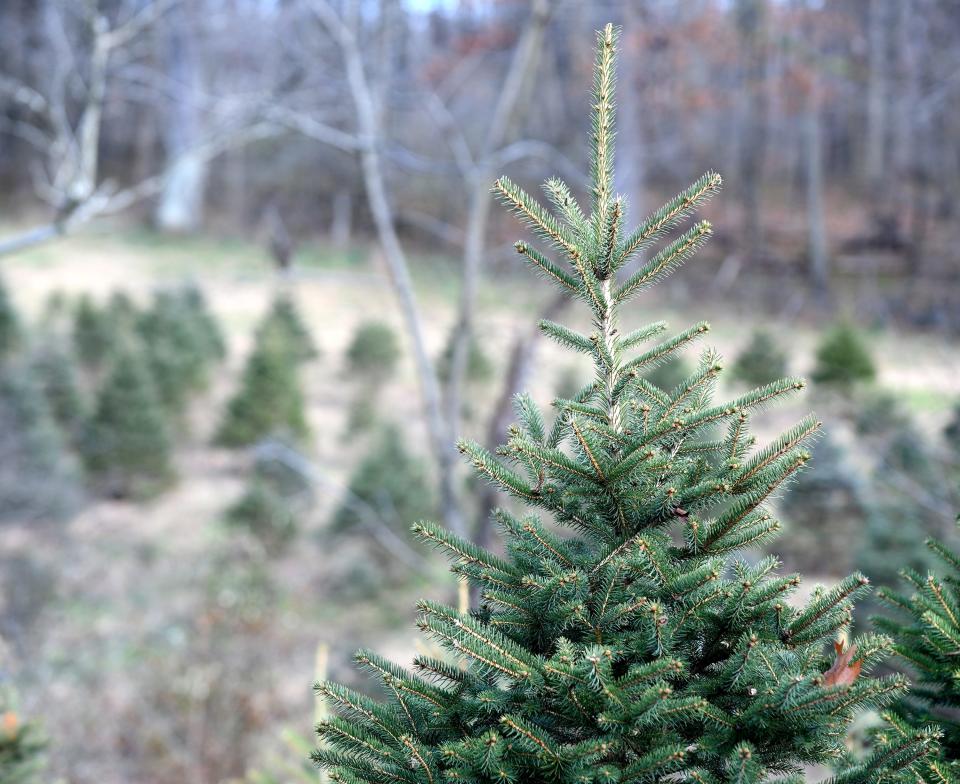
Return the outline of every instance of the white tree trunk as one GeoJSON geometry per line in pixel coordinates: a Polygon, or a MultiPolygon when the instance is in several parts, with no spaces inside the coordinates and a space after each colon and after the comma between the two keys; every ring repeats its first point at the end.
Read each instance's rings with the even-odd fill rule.
{"type": "Polygon", "coordinates": [[[195,151],[202,132],[199,101],[200,95],[200,76],[196,55],[196,43],[191,36],[191,19],[186,9],[180,8],[170,18],[171,26],[168,71],[171,85],[177,85],[178,91],[172,102],[164,131],[168,170],[156,208],[155,223],[160,230],[173,233],[183,233],[198,230],[203,223],[204,200],[208,174],[209,160],[195,151]]]}

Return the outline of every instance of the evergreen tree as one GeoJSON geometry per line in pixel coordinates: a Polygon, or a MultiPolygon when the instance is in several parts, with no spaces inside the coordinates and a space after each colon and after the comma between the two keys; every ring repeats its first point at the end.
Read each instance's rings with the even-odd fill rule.
{"type": "Polygon", "coordinates": [[[360,324],[354,333],[346,353],[346,364],[349,373],[366,381],[370,380],[380,382],[390,378],[394,373],[400,357],[400,347],[394,330],[386,323],[379,321],[367,321],[360,324]]]}
{"type": "Polygon", "coordinates": [[[650,368],[643,372],[643,376],[646,381],[654,386],[667,391],[672,391],[685,382],[693,370],[689,362],[685,358],[673,356],[668,358],[663,362],[652,364],[650,368]]]}
{"type": "Polygon", "coordinates": [[[31,360],[31,368],[44,395],[54,418],[59,426],[74,439],[78,436],[87,416],[87,405],[81,388],[78,369],[72,353],[62,345],[52,339],[35,348],[31,360]]]}
{"type": "Polygon", "coordinates": [[[401,355],[399,344],[395,332],[388,324],[378,321],[366,321],[357,326],[346,353],[346,365],[348,372],[358,385],[349,408],[346,432],[347,436],[371,429],[378,419],[379,398],[383,387],[394,374],[401,355]]]}
{"type": "Polygon", "coordinates": [[[40,784],[46,764],[46,754],[47,742],[39,728],[35,723],[23,720],[16,709],[9,692],[0,691],[0,781],[4,784],[40,784]]]}
{"type": "Polygon", "coordinates": [[[759,330],[754,332],[750,342],[737,357],[732,369],[734,377],[752,386],[761,386],[772,382],[787,375],[787,356],[767,330],[759,330]]]}
{"type": "MultiPolygon", "coordinates": [[[[225,516],[226,523],[232,528],[246,531],[260,541],[268,553],[275,555],[282,553],[298,534],[301,513],[312,496],[311,487],[303,474],[293,468],[288,462],[274,458],[269,453],[257,455],[248,484],[243,494],[228,509],[225,516]]],[[[269,445],[275,447],[283,453],[296,455],[289,446],[278,443],[269,445]]]]}
{"type": "Polygon", "coordinates": [[[433,510],[430,486],[425,468],[420,460],[409,453],[398,429],[392,425],[382,428],[372,447],[352,474],[345,494],[333,516],[332,529],[341,532],[362,527],[371,514],[388,524],[396,524],[406,531],[410,520],[428,516],[433,510]]]}
{"type": "MultiPolygon", "coordinates": [[[[902,678],[865,676],[888,652],[890,640],[873,635],[858,638],[832,662],[825,649],[850,624],[852,599],[866,590],[866,578],[854,574],[796,607],[786,600],[799,583],[798,575],[779,576],[773,557],[751,564],[735,556],[744,546],[768,540],[780,527],[764,504],[807,460],[804,442],[819,426],[808,417],[768,446],[753,450],[746,428],[752,411],[803,386],[796,378],[779,381],[717,406],[709,401],[720,366],[709,350],[684,385],[668,392],[642,380],[642,370],[705,334],[704,322],[634,353],[666,328],[661,322],[626,333],[619,331],[619,312],[632,295],[665,277],[707,239],[711,226],[699,221],[625,276],[617,273],[719,188],[720,177],[708,173],[629,233],[622,230],[623,200],[612,193],[614,30],[610,25],[599,34],[592,130],[592,211],[584,215],[565,184],[550,179],[544,189],[560,215],[556,217],[504,177],[495,186],[501,198],[571,265],[562,267],[525,242],[517,245],[522,258],[588,308],[595,327],[586,335],[555,323],[540,322],[545,334],[593,359],[597,381],[576,399],[555,401],[562,414],[550,429],[528,395],[517,398],[518,420],[498,458],[473,442],[459,444],[480,475],[553,521],[502,511],[497,516],[506,540],[506,555],[496,555],[427,522],[414,527],[419,536],[450,553],[456,571],[479,589],[483,604],[470,614],[423,600],[420,625],[451,657],[419,656],[413,673],[365,651],[357,661],[382,680],[388,700],[381,704],[332,682],[318,687],[338,715],[319,726],[321,745],[314,756],[339,782],[480,783],[721,782],[802,781],[802,765],[841,759],[846,729],[856,709],[887,704],[906,688],[902,678]],[[705,429],[722,422],[728,427],[723,438],[703,440],[705,429]]],[[[843,774],[847,783],[867,782],[921,757],[931,740],[926,733],[911,733],[885,754],[843,774]]]]}
{"type": "MultiPolygon", "coordinates": [[[[468,350],[465,376],[468,381],[475,384],[482,384],[488,382],[493,374],[493,364],[480,343],[472,338],[468,350]]],[[[453,351],[453,332],[450,337],[437,363],[437,372],[440,379],[445,382],[449,380],[453,351]]]]}
{"type": "Polygon", "coordinates": [[[105,309],[105,317],[109,322],[114,334],[126,335],[135,329],[139,315],[137,305],[125,291],[115,291],[111,295],[105,309]]]}
{"type": "Polygon", "coordinates": [[[227,524],[231,527],[244,530],[257,538],[268,552],[278,555],[297,535],[298,523],[295,513],[290,504],[270,483],[255,475],[251,479],[243,494],[228,509],[225,516],[227,524]]]}
{"type": "Polygon", "coordinates": [[[851,324],[841,323],[825,334],[816,351],[816,364],[812,374],[813,380],[819,384],[846,387],[859,383],[872,381],[877,373],[868,347],[859,332],[851,324]]]}
{"type": "Polygon", "coordinates": [[[4,280],[0,277],[0,360],[10,355],[20,342],[21,324],[13,302],[4,280]]]}
{"type": "Polygon", "coordinates": [[[22,520],[68,517],[79,505],[82,498],[79,467],[65,444],[62,432],[58,428],[39,383],[27,363],[16,362],[5,365],[0,371],[0,519],[22,520]]]}
{"type": "Polygon", "coordinates": [[[258,328],[260,332],[279,331],[283,336],[284,341],[292,351],[295,358],[299,361],[306,361],[316,358],[319,354],[313,339],[292,298],[286,294],[278,294],[274,300],[270,309],[258,328]]]}
{"type": "Polygon", "coordinates": [[[148,497],[164,489],[173,479],[171,436],[165,413],[148,367],[140,353],[131,347],[120,347],[115,354],[97,392],[93,415],[84,433],[82,452],[87,469],[107,493],[119,497],[148,497]]]}
{"type": "MultiPolygon", "coordinates": [[[[810,466],[786,489],[779,508],[788,522],[785,551],[792,568],[817,570],[817,574],[838,574],[849,568],[858,548],[850,544],[860,540],[863,527],[871,513],[869,484],[852,466],[840,446],[832,438],[825,438],[814,444],[810,466]]],[[[875,578],[874,572],[863,569],[871,579],[875,578]]]]}
{"type": "Polygon", "coordinates": [[[231,447],[247,446],[270,435],[288,436],[298,440],[306,436],[308,429],[298,371],[302,347],[295,342],[291,345],[291,334],[283,328],[268,323],[257,330],[255,346],[243,371],[240,388],[230,401],[216,436],[217,443],[231,447]]]}
{"type": "Polygon", "coordinates": [[[931,762],[924,781],[960,782],[960,721],[957,711],[960,706],[960,682],[958,678],[957,655],[960,650],[960,553],[934,538],[925,542],[943,571],[942,576],[929,571],[926,575],[909,568],[901,571],[907,593],[884,588],[879,592],[880,600],[892,613],[892,617],[874,617],[874,625],[894,637],[896,653],[912,676],[914,687],[893,706],[894,713],[908,728],[939,727],[943,734],[941,754],[931,762]]]}
{"type": "Polygon", "coordinates": [[[211,311],[201,288],[195,284],[189,284],[182,289],[182,297],[188,316],[192,321],[196,332],[204,346],[206,356],[210,361],[219,362],[227,357],[227,347],[225,338],[215,316],[211,311]]]}
{"type": "Polygon", "coordinates": [[[76,354],[80,362],[88,369],[98,369],[113,351],[115,333],[107,313],[98,307],[87,294],[79,299],[74,312],[73,325],[73,341],[76,354]]]}
{"type": "Polygon", "coordinates": [[[943,433],[944,438],[949,448],[954,455],[960,457],[960,402],[954,406],[952,416],[945,427],[943,433]]]}
{"type": "Polygon", "coordinates": [[[212,363],[217,359],[218,347],[213,342],[215,338],[209,329],[217,329],[198,313],[182,291],[161,291],[156,294],[150,309],[138,316],[136,326],[145,348],[149,366],[156,383],[161,400],[170,412],[177,414],[181,413],[190,395],[206,387],[212,363]]]}

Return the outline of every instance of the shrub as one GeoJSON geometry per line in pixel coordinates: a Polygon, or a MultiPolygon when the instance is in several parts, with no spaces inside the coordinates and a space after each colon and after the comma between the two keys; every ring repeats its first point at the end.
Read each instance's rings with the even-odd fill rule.
{"type": "Polygon", "coordinates": [[[212,363],[218,359],[209,331],[211,327],[192,307],[182,291],[163,291],[157,293],[150,308],[137,318],[137,330],[143,342],[148,362],[162,402],[171,413],[180,413],[191,394],[206,388],[212,363]]]}
{"type": "Polygon", "coordinates": [[[8,366],[0,374],[0,519],[24,521],[65,518],[77,509],[82,500],[81,477],[78,464],[69,450],[62,433],[58,428],[39,384],[28,365],[19,362],[8,366]]]}
{"type": "Polygon", "coordinates": [[[63,345],[53,340],[40,344],[33,352],[31,358],[31,369],[45,397],[51,412],[58,425],[75,440],[79,434],[88,414],[87,405],[81,387],[78,370],[73,354],[63,345]]]}
{"type": "Polygon", "coordinates": [[[732,368],[732,373],[735,378],[751,386],[763,386],[786,376],[788,372],[786,355],[776,342],[770,333],[764,330],[758,330],[737,357],[732,368]]]}
{"type": "Polygon", "coordinates": [[[216,442],[224,446],[235,447],[250,445],[268,436],[277,435],[299,440],[307,436],[308,430],[298,370],[299,363],[297,345],[292,346],[290,333],[283,328],[258,329],[255,345],[244,369],[239,389],[230,401],[216,436],[216,442]]]}
{"type": "Polygon", "coordinates": [[[347,490],[333,516],[332,528],[337,533],[369,526],[372,519],[403,532],[407,530],[410,520],[420,519],[431,514],[433,510],[432,494],[423,462],[408,452],[402,434],[395,426],[386,426],[381,429],[372,446],[351,475],[347,490]]]}
{"type": "Polygon", "coordinates": [[[5,282],[0,277],[0,360],[11,355],[20,342],[21,334],[21,326],[19,317],[5,282]]]}
{"type": "Polygon", "coordinates": [[[47,740],[36,723],[25,720],[19,713],[9,690],[0,691],[0,781],[4,784],[41,784],[46,763],[47,740]]]}
{"type": "Polygon", "coordinates": [[[286,343],[295,358],[299,361],[306,361],[316,358],[319,354],[312,337],[293,300],[289,295],[281,294],[274,299],[270,309],[259,326],[260,333],[277,331],[282,335],[281,340],[286,343]]]}
{"type": "Polygon", "coordinates": [[[857,433],[862,436],[883,437],[910,425],[910,416],[904,409],[898,396],[886,390],[869,391],[858,398],[856,411],[854,419],[854,426],[857,433]]]}
{"type": "Polygon", "coordinates": [[[862,336],[851,324],[839,324],[823,336],[816,352],[816,364],[812,374],[813,380],[819,384],[845,387],[858,383],[865,383],[875,380],[876,370],[868,345],[862,336]]]}
{"type": "Polygon", "coordinates": [[[349,373],[364,379],[373,379],[381,382],[391,377],[394,373],[400,357],[400,348],[394,329],[387,324],[379,321],[366,321],[357,326],[346,353],[346,363],[349,373]]]}
{"type": "Polygon", "coordinates": [[[75,306],[73,325],[73,342],[76,355],[81,363],[88,369],[97,369],[101,367],[113,350],[116,334],[106,313],[96,305],[88,295],[83,295],[75,306]]]}
{"type": "Polygon", "coordinates": [[[173,479],[171,436],[164,410],[149,370],[140,352],[131,347],[120,347],[112,358],[109,369],[98,390],[93,415],[83,436],[82,451],[87,469],[104,491],[115,497],[147,498],[164,489],[173,479]]]}

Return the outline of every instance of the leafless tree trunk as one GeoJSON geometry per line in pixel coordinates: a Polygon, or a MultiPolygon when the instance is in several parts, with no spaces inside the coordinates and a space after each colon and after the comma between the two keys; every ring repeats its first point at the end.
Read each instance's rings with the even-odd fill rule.
{"type": "Polygon", "coordinates": [[[741,44],[743,87],[743,131],[740,142],[740,189],[743,214],[742,230],[744,254],[748,261],[756,260],[762,254],[763,242],[762,201],[761,194],[766,150],[767,106],[766,74],[767,68],[767,0],[738,0],[734,11],[741,44]]]}
{"type": "MultiPolygon", "coordinates": [[[[462,537],[468,534],[464,516],[459,506],[456,479],[457,452],[444,418],[438,378],[426,345],[421,314],[414,290],[405,253],[396,231],[393,210],[388,197],[382,158],[383,133],[380,123],[380,110],[375,102],[375,92],[368,79],[360,46],[353,27],[325,0],[311,0],[311,6],[338,46],[343,58],[350,94],[355,110],[362,173],[368,201],[391,280],[398,299],[412,348],[423,400],[424,412],[432,447],[438,466],[442,514],[445,524],[462,537]]],[[[354,18],[357,11],[354,3],[354,18]]]]}
{"type": "Polygon", "coordinates": [[[822,144],[821,91],[816,62],[810,66],[810,82],[805,97],[805,105],[803,115],[803,140],[808,242],[808,273],[814,294],[821,306],[829,302],[830,284],[829,261],[824,210],[824,165],[822,144]]]}
{"type": "Polygon", "coordinates": [[[468,186],[468,212],[464,247],[461,294],[458,318],[453,337],[449,379],[447,391],[447,419],[452,432],[459,430],[463,405],[463,386],[475,325],[475,307],[481,267],[486,250],[486,232],[491,203],[490,187],[497,174],[498,154],[506,141],[512,123],[519,109],[525,83],[535,71],[542,46],[543,36],[551,10],[549,0],[533,0],[530,19],[517,45],[479,155],[474,161],[464,140],[461,145],[459,161],[468,186]]]}
{"type": "Polygon", "coordinates": [[[886,165],[886,149],[888,121],[888,78],[889,56],[888,31],[890,25],[888,0],[870,0],[868,11],[868,73],[866,111],[865,168],[865,183],[870,197],[876,198],[884,177],[886,165]]]}
{"type": "Polygon", "coordinates": [[[351,238],[353,205],[351,192],[345,188],[340,188],[334,195],[332,203],[332,213],[330,233],[330,239],[333,246],[338,249],[342,250],[347,248],[351,238]]]}
{"type": "Polygon", "coordinates": [[[171,102],[164,129],[166,154],[172,162],[156,207],[155,222],[160,230],[173,233],[185,233],[199,229],[203,221],[205,192],[208,173],[207,161],[193,152],[202,133],[200,111],[200,72],[193,32],[195,21],[184,6],[170,16],[171,28],[169,35],[167,62],[170,84],[179,92],[171,102]]]}

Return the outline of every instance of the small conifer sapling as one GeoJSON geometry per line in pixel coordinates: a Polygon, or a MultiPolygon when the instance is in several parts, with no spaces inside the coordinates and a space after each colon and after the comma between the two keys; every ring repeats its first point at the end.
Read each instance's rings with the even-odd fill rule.
{"type": "MultiPolygon", "coordinates": [[[[663,238],[720,187],[720,177],[710,172],[630,231],[623,226],[624,201],[613,193],[613,95],[615,31],[611,25],[599,33],[593,105],[591,209],[584,213],[566,184],[550,179],[544,189],[557,212],[549,211],[506,177],[496,181],[497,193],[565,263],[523,241],[516,247],[524,260],[586,308],[594,325],[587,334],[553,322],[541,321],[543,333],[593,361],[596,381],[573,399],[555,401],[559,416],[550,428],[534,400],[521,394],[507,443],[494,455],[472,441],[459,444],[478,474],[530,509],[497,514],[507,552],[499,556],[428,522],[414,527],[420,537],[449,553],[456,573],[471,582],[483,599],[469,614],[433,601],[422,601],[420,626],[447,654],[418,656],[411,672],[367,651],[356,660],[384,684],[383,704],[332,682],[317,687],[337,715],[320,725],[317,759],[339,783],[606,784],[645,782],[801,782],[804,766],[842,759],[845,729],[858,708],[887,705],[906,688],[902,678],[868,675],[891,647],[888,638],[861,636],[834,652],[836,637],[850,626],[852,600],[866,590],[866,579],[856,573],[796,606],[787,600],[800,582],[798,575],[779,575],[774,557],[749,562],[738,556],[744,547],[771,539],[780,526],[764,503],[809,459],[805,444],[820,424],[808,417],[766,446],[755,448],[747,430],[756,409],[803,387],[797,379],[780,380],[718,405],[710,399],[721,365],[709,349],[684,383],[669,391],[645,381],[643,371],[706,334],[704,322],[666,338],[662,322],[621,332],[619,315],[634,295],[661,280],[697,249],[711,232],[704,220],[673,236],[628,275],[623,272],[637,253],[663,238]]],[[[921,759],[933,739],[919,731],[842,775],[845,784],[867,783],[921,759]]]]}

